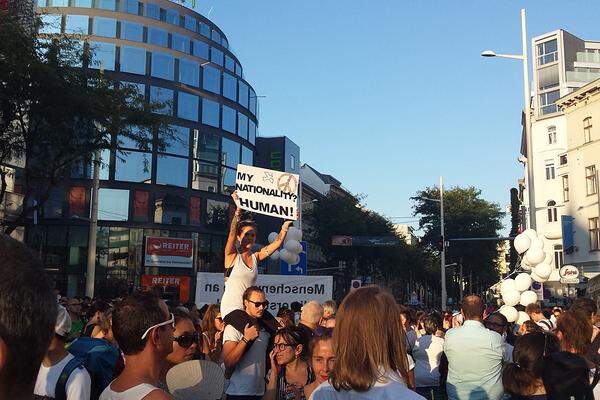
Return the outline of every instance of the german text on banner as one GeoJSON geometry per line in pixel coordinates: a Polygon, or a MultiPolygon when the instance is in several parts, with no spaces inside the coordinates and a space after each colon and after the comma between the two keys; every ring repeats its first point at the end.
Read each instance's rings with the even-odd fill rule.
{"type": "Polygon", "coordinates": [[[297,203],[298,197],[299,175],[244,165],[238,164],[236,176],[236,188],[239,199],[239,207],[242,209],[265,215],[291,220],[297,220],[297,203]]]}

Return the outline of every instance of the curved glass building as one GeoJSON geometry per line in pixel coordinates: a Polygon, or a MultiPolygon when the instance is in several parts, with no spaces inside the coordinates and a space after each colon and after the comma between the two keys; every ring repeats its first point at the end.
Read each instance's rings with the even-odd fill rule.
{"type": "MultiPolygon", "coordinates": [[[[192,283],[186,290],[193,291],[195,271],[222,271],[222,254],[227,227],[229,190],[235,183],[235,169],[238,163],[252,165],[257,127],[257,96],[250,84],[245,80],[241,64],[231,50],[225,34],[207,18],[177,3],[165,0],[37,0],[44,26],[42,33],[84,34],[96,53],[89,68],[102,68],[117,81],[135,84],[148,100],[169,103],[160,112],[168,115],[178,138],[162,152],[141,152],[125,140],[118,140],[125,152],[104,152],[99,194],[99,224],[97,245],[96,294],[109,296],[120,294],[128,287],[145,285],[149,278],[143,275],[162,275],[160,282],[177,276],[192,283]],[[156,236],[194,239],[193,268],[144,267],[144,237],[156,236]]],[[[47,269],[53,274],[62,293],[71,296],[84,294],[91,181],[90,162],[83,162],[74,169],[70,180],[55,189],[38,225],[26,227],[25,241],[42,255],[47,269]]],[[[172,295],[185,300],[191,294],[182,289],[172,295]]]]}

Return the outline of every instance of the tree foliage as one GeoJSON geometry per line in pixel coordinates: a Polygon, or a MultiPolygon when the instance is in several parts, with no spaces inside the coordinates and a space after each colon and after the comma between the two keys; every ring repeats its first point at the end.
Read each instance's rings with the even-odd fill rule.
{"type": "MultiPolygon", "coordinates": [[[[502,226],[501,220],[504,214],[498,205],[487,201],[481,198],[481,191],[473,187],[462,188],[456,187],[444,192],[445,239],[451,243],[446,250],[446,263],[462,262],[465,275],[471,273],[483,284],[490,284],[496,281],[498,275],[495,260],[498,256],[497,241],[455,241],[451,239],[466,238],[491,238],[498,237],[498,233],[502,226]]],[[[425,232],[420,243],[432,254],[437,252],[436,245],[440,238],[440,203],[426,199],[440,199],[440,192],[438,187],[428,187],[411,198],[415,203],[413,210],[415,216],[419,216],[419,227],[425,232]]]]}
{"type": "Polygon", "coordinates": [[[438,273],[433,269],[426,267],[430,264],[428,255],[416,247],[407,245],[404,241],[399,239],[399,245],[391,247],[347,247],[331,245],[332,236],[338,235],[351,236],[398,236],[391,221],[379,214],[360,206],[360,198],[348,196],[341,196],[330,193],[315,203],[311,211],[306,213],[305,218],[310,240],[322,248],[330,265],[338,265],[339,260],[345,262],[346,267],[344,273],[348,280],[360,276],[370,276],[376,282],[387,287],[400,299],[406,298],[411,287],[419,283],[423,284],[427,281],[435,286],[435,279],[430,275],[438,273]]]}
{"type": "MultiPolygon", "coordinates": [[[[166,104],[151,104],[144,100],[144,93],[138,93],[137,86],[113,81],[109,73],[104,73],[95,56],[95,50],[85,37],[70,35],[36,35],[41,22],[35,15],[29,19],[33,25],[23,23],[24,19],[10,13],[0,16],[0,164],[18,166],[22,201],[22,206],[16,218],[0,221],[5,233],[24,223],[32,212],[43,207],[52,189],[64,178],[69,177],[73,166],[80,162],[88,163],[95,151],[115,148],[125,140],[142,150],[163,149],[169,141],[175,140],[166,117],[156,112],[166,104]]],[[[8,168],[0,168],[0,206],[6,193],[8,168]]]]}

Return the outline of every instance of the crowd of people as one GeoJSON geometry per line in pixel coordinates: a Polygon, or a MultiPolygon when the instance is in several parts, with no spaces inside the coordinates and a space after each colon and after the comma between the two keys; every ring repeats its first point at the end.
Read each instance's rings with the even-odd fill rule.
{"type": "Polygon", "coordinates": [[[241,221],[239,211],[235,212],[225,252],[225,291],[220,305],[168,303],[152,292],[135,292],[121,299],[64,298],[52,286],[35,255],[21,243],[0,235],[0,399],[131,400],[171,399],[178,396],[167,378],[184,363],[207,363],[216,367],[224,384],[217,397],[234,400],[427,399],[475,400],[482,399],[586,399],[600,398],[600,330],[597,326],[597,304],[588,298],[577,299],[569,309],[548,309],[536,303],[523,308],[530,319],[521,324],[510,324],[503,314],[474,294],[464,298],[458,311],[417,310],[398,304],[390,293],[374,284],[349,292],[338,307],[334,301],[292,302],[273,315],[268,312],[269,299],[256,283],[258,262],[267,257],[283,243],[290,224],[286,221],[274,243],[255,252],[256,227],[252,221],[241,221]]]}

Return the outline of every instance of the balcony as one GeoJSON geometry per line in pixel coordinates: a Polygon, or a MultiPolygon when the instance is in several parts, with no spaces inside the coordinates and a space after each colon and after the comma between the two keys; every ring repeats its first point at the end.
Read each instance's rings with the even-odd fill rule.
{"type": "Polygon", "coordinates": [[[592,63],[600,63],[600,53],[576,52],[576,58],[577,62],[592,63]]]}
{"type": "MultiPolygon", "coordinates": [[[[570,71],[566,71],[566,77],[568,82],[576,82],[587,83],[599,78],[600,78],[600,72],[588,72],[570,71]]],[[[594,53],[589,55],[595,55],[594,53]]]]}

